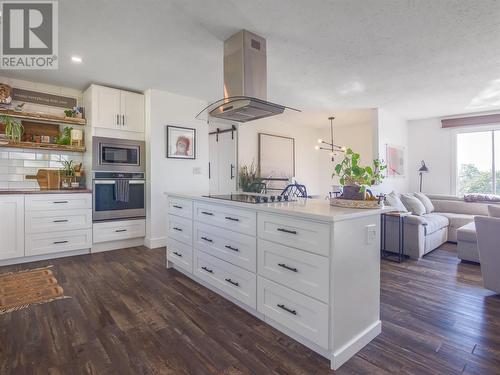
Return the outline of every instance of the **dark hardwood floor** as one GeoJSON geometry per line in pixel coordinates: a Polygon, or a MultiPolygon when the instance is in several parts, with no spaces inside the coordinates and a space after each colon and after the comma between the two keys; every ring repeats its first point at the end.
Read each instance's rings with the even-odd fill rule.
{"type": "MultiPolygon", "coordinates": [[[[164,269],[164,251],[132,248],[116,251],[0,268],[0,273],[53,264],[56,276],[70,298],[32,307],[0,316],[0,374],[52,374],[56,375],[77,374],[258,374],[330,374],[329,362],[323,358],[176,271],[164,269]]],[[[453,245],[447,245],[418,262],[410,261],[399,264],[382,261],[381,305],[383,332],[335,373],[346,374],[500,374],[500,297],[482,288],[479,266],[459,263],[453,245]]]]}

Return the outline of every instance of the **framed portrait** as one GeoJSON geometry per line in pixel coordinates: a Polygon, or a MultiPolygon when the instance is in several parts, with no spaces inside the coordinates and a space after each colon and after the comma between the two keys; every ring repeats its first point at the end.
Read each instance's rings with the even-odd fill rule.
{"type": "Polygon", "coordinates": [[[167,151],[166,156],[167,158],[184,159],[196,159],[196,129],[174,126],[166,125],[166,146],[167,151]]]}

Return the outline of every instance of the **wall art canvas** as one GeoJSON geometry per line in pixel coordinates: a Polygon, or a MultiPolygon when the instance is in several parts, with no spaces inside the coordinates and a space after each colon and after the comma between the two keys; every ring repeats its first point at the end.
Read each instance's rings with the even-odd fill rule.
{"type": "Polygon", "coordinates": [[[387,175],[391,177],[405,177],[405,151],[404,147],[395,145],[386,145],[386,153],[387,171],[387,175]]]}
{"type": "Polygon", "coordinates": [[[295,176],[295,142],[294,138],[287,137],[262,133],[259,133],[259,171],[262,178],[290,179],[295,176]]]}
{"type": "Polygon", "coordinates": [[[192,128],[188,128],[175,126],[166,126],[166,130],[167,158],[186,159],[196,159],[196,130],[192,128]]]}

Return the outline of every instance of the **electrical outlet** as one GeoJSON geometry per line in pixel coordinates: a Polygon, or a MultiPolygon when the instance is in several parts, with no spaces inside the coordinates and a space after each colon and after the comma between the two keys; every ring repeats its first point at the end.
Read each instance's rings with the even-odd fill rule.
{"type": "Polygon", "coordinates": [[[200,175],[202,174],[201,169],[201,167],[193,167],[193,175],[200,175]]]}
{"type": "Polygon", "coordinates": [[[375,240],[377,235],[376,225],[375,224],[365,225],[365,243],[368,245],[372,244],[375,240]]]}

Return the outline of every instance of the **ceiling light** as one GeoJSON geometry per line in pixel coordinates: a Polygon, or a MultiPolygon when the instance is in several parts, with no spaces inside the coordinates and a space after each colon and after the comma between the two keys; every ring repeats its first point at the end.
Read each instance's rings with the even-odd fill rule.
{"type": "Polygon", "coordinates": [[[78,56],[72,56],[71,59],[74,63],[80,63],[82,62],[82,58],[78,56]]]}

